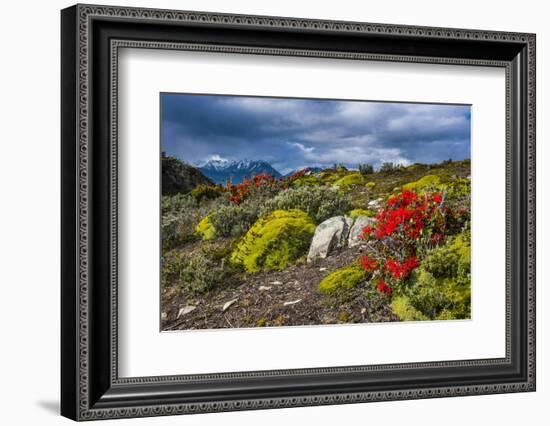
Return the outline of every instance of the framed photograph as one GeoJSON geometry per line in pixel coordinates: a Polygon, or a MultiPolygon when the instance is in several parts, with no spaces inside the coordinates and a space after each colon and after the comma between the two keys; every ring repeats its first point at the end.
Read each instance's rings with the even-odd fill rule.
{"type": "Polygon", "coordinates": [[[535,34],[486,31],[84,5],[77,5],[61,11],[62,85],[62,371],[61,412],[73,420],[85,420],[531,391],[535,391],[535,34]]]}

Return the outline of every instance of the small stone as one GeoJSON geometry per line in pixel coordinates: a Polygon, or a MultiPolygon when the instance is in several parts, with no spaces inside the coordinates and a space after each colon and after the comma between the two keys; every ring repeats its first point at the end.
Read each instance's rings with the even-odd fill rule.
{"type": "Polygon", "coordinates": [[[187,306],[180,308],[177,317],[178,318],[183,315],[187,314],[195,310],[197,308],[194,306],[187,306]]]}
{"type": "Polygon", "coordinates": [[[260,287],[259,285],[259,290],[262,291],[271,290],[272,287],[270,286],[265,286],[261,285],[260,287]]]}
{"type": "Polygon", "coordinates": [[[362,308],[361,310],[361,314],[365,314],[367,309],[366,308],[362,308]]]}
{"type": "Polygon", "coordinates": [[[237,302],[238,298],[231,300],[227,302],[223,305],[222,312],[224,312],[231,306],[236,302],[237,302]]]}
{"type": "Polygon", "coordinates": [[[166,320],[167,318],[167,314],[166,312],[162,312],[161,314],[161,318],[162,320],[166,320]]]}
{"type": "Polygon", "coordinates": [[[286,306],[293,305],[298,303],[303,299],[298,299],[294,301],[284,302],[284,304],[282,305],[286,306]]]}
{"type": "Polygon", "coordinates": [[[284,284],[280,281],[272,281],[274,282],[270,282],[269,284],[276,285],[280,285],[284,284]]]}
{"type": "Polygon", "coordinates": [[[326,267],[323,267],[319,268],[319,272],[320,270],[322,272],[327,270],[327,268],[326,267]]]}

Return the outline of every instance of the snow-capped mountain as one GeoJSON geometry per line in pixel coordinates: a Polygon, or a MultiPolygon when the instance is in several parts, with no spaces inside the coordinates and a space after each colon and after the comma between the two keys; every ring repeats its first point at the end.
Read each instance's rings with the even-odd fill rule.
{"type": "Polygon", "coordinates": [[[249,178],[255,175],[266,173],[278,179],[282,175],[268,163],[260,160],[249,160],[231,161],[221,158],[214,158],[199,166],[199,170],[206,176],[216,183],[224,184],[230,179],[234,184],[242,182],[245,177],[249,178]]]}

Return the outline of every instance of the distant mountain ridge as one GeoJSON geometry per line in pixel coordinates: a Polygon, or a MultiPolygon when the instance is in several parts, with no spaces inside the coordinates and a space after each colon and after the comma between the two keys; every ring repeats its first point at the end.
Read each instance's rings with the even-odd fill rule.
{"type": "Polygon", "coordinates": [[[281,174],[267,162],[262,160],[249,160],[231,161],[224,159],[212,159],[201,165],[198,168],[204,175],[216,183],[225,184],[229,179],[234,184],[242,182],[245,178],[249,178],[255,175],[266,173],[276,178],[281,177],[281,174]]]}

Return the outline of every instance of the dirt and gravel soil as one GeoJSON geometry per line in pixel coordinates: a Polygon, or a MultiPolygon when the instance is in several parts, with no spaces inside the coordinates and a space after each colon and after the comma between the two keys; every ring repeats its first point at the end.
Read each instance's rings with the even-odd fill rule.
{"type": "Polygon", "coordinates": [[[163,288],[162,299],[162,330],[177,330],[274,326],[316,325],[327,324],[397,321],[385,297],[372,297],[372,292],[364,291],[368,284],[343,297],[335,298],[320,293],[317,287],[319,282],[332,271],[352,263],[360,255],[361,247],[346,249],[311,264],[303,263],[289,267],[283,271],[272,271],[249,276],[246,283],[242,283],[226,288],[216,289],[203,296],[197,297],[188,296],[183,289],[176,287],[163,288]]]}

